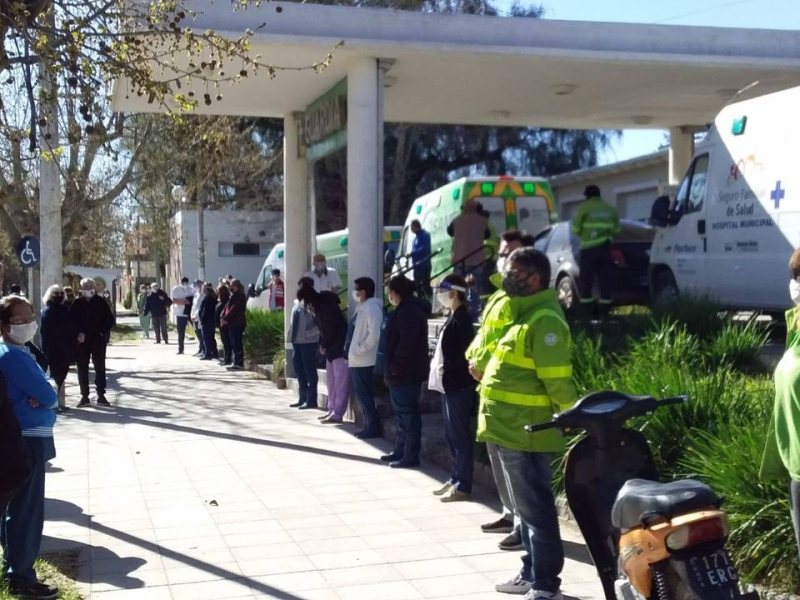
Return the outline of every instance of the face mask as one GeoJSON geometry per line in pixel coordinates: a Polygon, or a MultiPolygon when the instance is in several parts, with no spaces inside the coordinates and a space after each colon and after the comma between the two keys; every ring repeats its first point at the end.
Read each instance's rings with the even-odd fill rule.
{"type": "Polygon", "coordinates": [[[103,296],[105,299],[109,299],[112,297],[108,294],[103,294],[103,296]]]}
{"type": "Polygon", "coordinates": [[[524,295],[528,288],[527,277],[523,277],[518,279],[513,279],[504,274],[503,279],[503,289],[509,297],[518,297],[524,295]]]}
{"type": "Polygon", "coordinates": [[[505,272],[507,263],[507,257],[503,256],[498,258],[496,262],[496,266],[497,272],[501,273],[501,274],[505,272]]]}
{"type": "Polygon", "coordinates": [[[789,286],[789,290],[791,298],[795,305],[800,305],[800,282],[796,279],[792,279],[794,280],[790,280],[789,286]]]}
{"type": "Polygon", "coordinates": [[[23,345],[32,340],[36,333],[38,327],[37,323],[34,321],[30,323],[21,325],[10,325],[9,337],[15,344],[23,345]]]}
{"type": "Polygon", "coordinates": [[[62,304],[64,300],[64,296],[52,296],[52,301],[54,305],[58,305],[62,304]]]}
{"type": "Polygon", "coordinates": [[[361,299],[358,291],[354,290],[352,293],[352,297],[355,302],[360,303],[361,301],[361,299]]]}
{"type": "Polygon", "coordinates": [[[392,294],[389,295],[389,300],[391,305],[397,307],[399,304],[399,299],[396,295],[392,294]]]}
{"type": "Polygon", "coordinates": [[[326,263],[322,262],[318,262],[314,264],[315,271],[320,272],[324,271],[326,268],[326,263]]]}
{"type": "Polygon", "coordinates": [[[451,296],[451,292],[447,292],[440,292],[436,295],[438,300],[441,305],[448,309],[452,308],[456,298],[451,296]]]}
{"type": "Polygon", "coordinates": [[[82,294],[84,298],[90,299],[95,296],[96,292],[95,290],[82,290],[82,294]]]}

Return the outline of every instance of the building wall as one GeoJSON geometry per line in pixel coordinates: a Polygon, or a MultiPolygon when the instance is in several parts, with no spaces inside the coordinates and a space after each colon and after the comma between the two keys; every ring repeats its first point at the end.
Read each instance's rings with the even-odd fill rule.
{"type": "MultiPolygon", "coordinates": [[[[209,211],[204,211],[205,275],[206,280],[216,283],[219,278],[231,274],[246,285],[255,281],[266,257],[274,245],[283,241],[283,216],[281,212],[258,211],[209,211]]],[[[198,278],[199,255],[197,211],[180,211],[173,219],[172,245],[167,275],[169,287],[176,285],[184,274],[192,280],[198,278]]]]}
{"type": "Polygon", "coordinates": [[[648,218],[654,200],[666,189],[668,182],[668,160],[654,164],[650,163],[643,165],[630,164],[625,170],[604,172],[602,167],[593,173],[594,169],[588,169],[580,173],[580,175],[563,181],[570,176],[558,176],[551,181],[559,206],[560,218],[565,219],[571,218],[579,202],[584,199],[583,192],[587,185],[594,184],[599,186],[603,198],[617,208],[622,218],[640,220],[648,218]]]}

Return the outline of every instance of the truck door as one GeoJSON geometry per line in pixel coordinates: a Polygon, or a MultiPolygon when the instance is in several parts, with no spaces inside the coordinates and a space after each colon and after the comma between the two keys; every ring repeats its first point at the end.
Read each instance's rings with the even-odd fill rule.
{"type": "Polygon", "coordinates": [[[665,250],[672,255],[675,280],[681,293],[691,293],[703,295],[711,293],[706,270],[707,256],[707,224],[706,219],[709,161],[709,154],[703,154],[696,157],[680,185],[676,198],[674,209],[679,219],[670,236],[674,242],[671,248],[665,250]]]}

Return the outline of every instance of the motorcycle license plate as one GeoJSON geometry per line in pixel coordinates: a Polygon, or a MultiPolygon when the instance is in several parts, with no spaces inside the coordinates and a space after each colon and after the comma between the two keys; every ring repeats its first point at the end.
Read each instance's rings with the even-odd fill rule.
{"type": "Polygon", "coordinates": [[[702,589],[715,589],[719,590],[730,589],[738,589],[739,576],[737,571],[726,551],[721,549],[714,552],[689,558],[687,562],[688,574],[693,577],[695,584],[702,589]]]}

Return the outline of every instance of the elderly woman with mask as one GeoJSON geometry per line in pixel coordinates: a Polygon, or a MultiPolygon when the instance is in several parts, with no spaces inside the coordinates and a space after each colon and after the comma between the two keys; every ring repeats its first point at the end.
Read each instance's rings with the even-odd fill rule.
{"type": "Polygon", "coordinates": [[[77,333],[75,326],[69,314],[69,307],[64,303],[65,297],[65,291],[58,285],[52,285],[46,292],[43,298],[43,307],[41,313],[41,337],[42,349],[49,363],[50,375],[58,386],[59,400],[59,413],[67,410],[64,397],[64,383],[70,366],[75,360],[77,333]]]}
{"type": "Polygon", "coordinates": [[[2,541],[7,580],[11,594],[29,598],[56,598],[58,590],[38,582],[33,566],[40,550],[44,521],[45,481],[46,462],[55,457],[53,433],[58,402],[55,383],[47,377],[24,344],[32,340],[38,329],[31,304],[27,299],[17,296],[8,296],[0,299],[0,370],[6,382],[8,396],[14,413],[21,427],[23,439],[30,460],[31,474],[25,483],[18,489],[5,510],[3,517],[2,541]]]}

